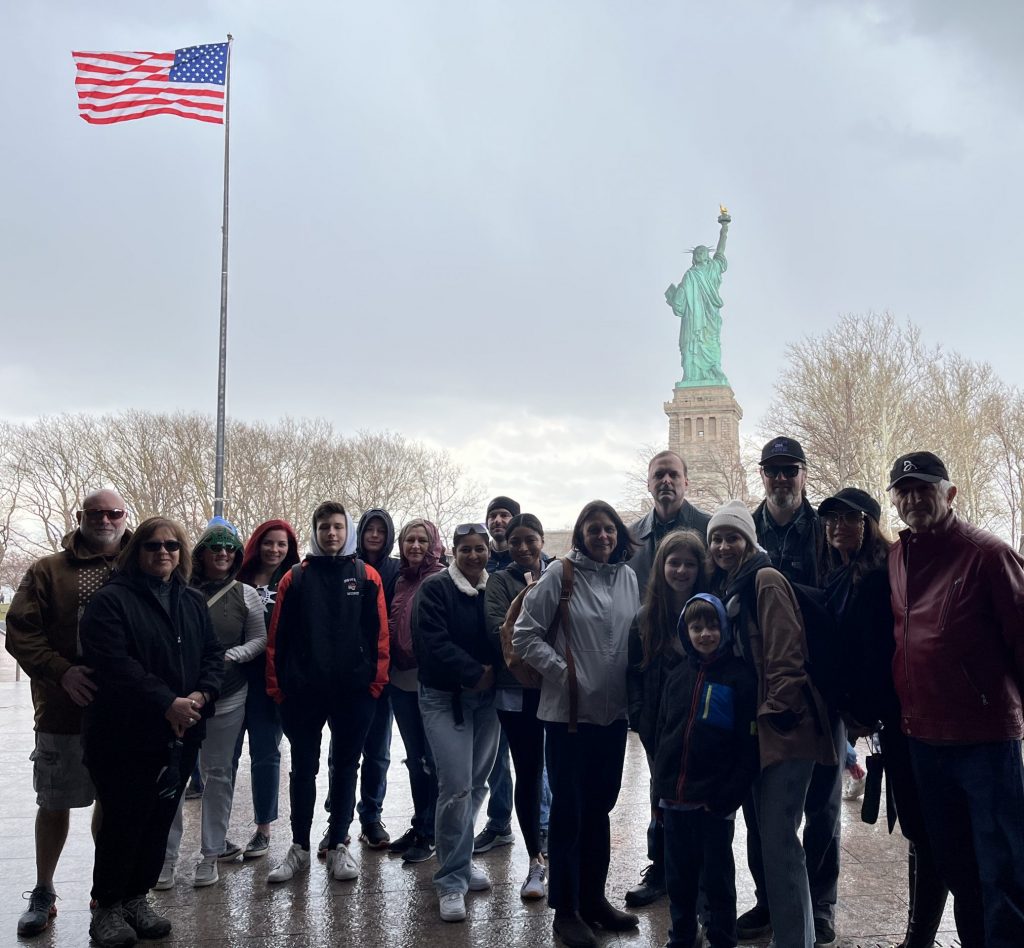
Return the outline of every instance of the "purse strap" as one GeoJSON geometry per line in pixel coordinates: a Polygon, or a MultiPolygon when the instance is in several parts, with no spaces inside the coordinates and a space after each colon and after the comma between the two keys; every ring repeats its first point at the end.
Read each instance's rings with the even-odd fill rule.
{"type": "Polygon", "coordinates": [[[554,637],[560,626],[564,639],[564,650],[567,669],[567,680],[569,692],[569,712],[568,733],[576,733],[578,720],[578,682],[571,640],[571,625],[569,607],[574,585],[574,563],[567,557],[562,557],[561,589],[558,610],[550,632],[551,636],[550,641],[554,641],[554,637]]]}

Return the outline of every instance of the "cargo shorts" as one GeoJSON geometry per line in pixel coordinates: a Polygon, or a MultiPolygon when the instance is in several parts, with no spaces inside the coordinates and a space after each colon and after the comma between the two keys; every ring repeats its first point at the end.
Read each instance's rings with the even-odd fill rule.
{"type": "Polygon", "coordinates": [[[36,732],[35,748],[29,757],[33,762],[33,786],[37,796],[37,804],[40,808],[50,810],[62,810],[87,807],[93,804],[95,797],[95,790],[87,768],[83,762],[82,735],[70,735],[36,732]]]}

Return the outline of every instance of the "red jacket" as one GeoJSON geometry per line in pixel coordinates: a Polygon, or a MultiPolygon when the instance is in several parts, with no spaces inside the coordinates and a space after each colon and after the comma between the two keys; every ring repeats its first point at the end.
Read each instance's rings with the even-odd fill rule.
{"type": "Polygon", "coordinates": [[[1020,739],[1024,733],[1021,693],[1024,680],[1024,560],[1003,541],[951,514],[936,531],[916,534],[905,530],[889,554],[889,570],[895,639],[893,676],[902,711],[902,730],[909,736],[929,742],[978,743],[1020,739]]]}

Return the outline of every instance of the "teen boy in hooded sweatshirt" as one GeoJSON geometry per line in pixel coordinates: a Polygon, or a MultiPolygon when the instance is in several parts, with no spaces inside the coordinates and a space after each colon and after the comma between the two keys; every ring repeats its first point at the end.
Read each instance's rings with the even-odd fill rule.
{"type": "Polygon", "coordinates": [[[722,601],[702,592],[688,601],[679,620],[678,635],[687,657],[669,673],[660,710],[653,787],[664,815],[666,880],[672,923],[668,945],[689,948],[696,942],[698,881],[702,879],[708,905],[707,937],[711,948],[731,948],[737,944],[735,873],[732,849],[735,813],[750,790],[759,766],[756,724],[757,683],[753,672],[742,659],[733,655],[731,629],[722,601]]]}
{"type": "Polygon", "coordinates": [[[284,731],[291,745],[290,803],[293,843],[283,863],[269,874],[268,882],[282,882],[309,868],[310,831],[314,812],[322,730],[325,723],[331,728],[335,767],[334,800],[329,823],[328,867],[335,879],[355,879],[359,872],[343,841],[354,810],[357,763],[379,698],[387,681],[389,658],[389,632],[383,584],[379,572],[356,557],[356,536],[351,519],[340,502],[325,501],[313,513],[310,553],[280,580],[267,646],[267,691],[280,706],[284,731]]]}

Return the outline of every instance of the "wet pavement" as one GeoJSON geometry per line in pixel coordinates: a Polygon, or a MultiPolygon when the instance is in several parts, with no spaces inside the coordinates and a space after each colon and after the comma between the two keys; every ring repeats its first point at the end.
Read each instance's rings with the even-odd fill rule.
{"type": "MultiPolygon", "coordinates": [[[[187,854],[198,851],[200,801],[185,804],[185,830],[176,888],[152,895],[154,905],[174,922],[171,937],[151,943],[158,946],[244,946],[248,948],[343,946],[445,946],[554,946],[547,903],[524,903],[518,895],[529,862],[521,843],[499,848],[476,858],[492,879],[492,891],[468,895],[468,921],[457,925],[440,922],[431,882],[435,859],[412,867],[353,841],[352,852],[361,870],[358,881],[331,881],[322,862],[290,883],[267,885],[266,875],[288,848],[287,805],[287,741],[283,742],[282,817],[275,825],[270,854],[262,859],[220,865],[221,882],[198,891],[190,885],[194,863],[187,854]]],[[[0,729],[5,737],[0,754],[0,944],[17,944],[16,921],[26,905],[21,896],[34,884],[33,824],[36,802],[31,783],[32,709],[28,680],[14,681],[14,665],[5,651],[0,658],[0,729]]],[[[859,821],[859,803],[843,802],[843,870],[840,882],[837,927],[842,947],[892,945],[902,938],[907,910],[906,849],[901,835],[888,836],[883,819],[873,827],[859,821]]],[[[66,948],[87,946],[92,853],[88,811],[73,811],[69,839],[57,871],[58,915],[46,934],[19,943],[66,948]]],[[[608,892],[617,905],[645,863],[645,831],[648,815],[646,761],[637,736],[630,733],[622,790],[612,820],[612,855],[608,892]]],[[[405,832],[412,810],[397,728],[392,743],[391,779],[383,819],[393,837],[405,832]]],[[[640,911],[640,931],[625,936],[602,936],[602,945],[641,947],[664,945],[669,925],[666,901],[640,911]]],[[[248,773],[244,756],[229,837],[243,845],[252,831],[248,773]]],[[[739,912],[752,905],[752,884],[745,865],[745,828],[739,816],[735,842],[739,912]]],[[[936,944],[957,946],[949,908],[936,944]]],[[[326,814],[319,808],[312,837],[317,840],[326,826],[326,814]]],[[[320,768],[320,801],[326,774],[326,758],[320,768]]]]}

